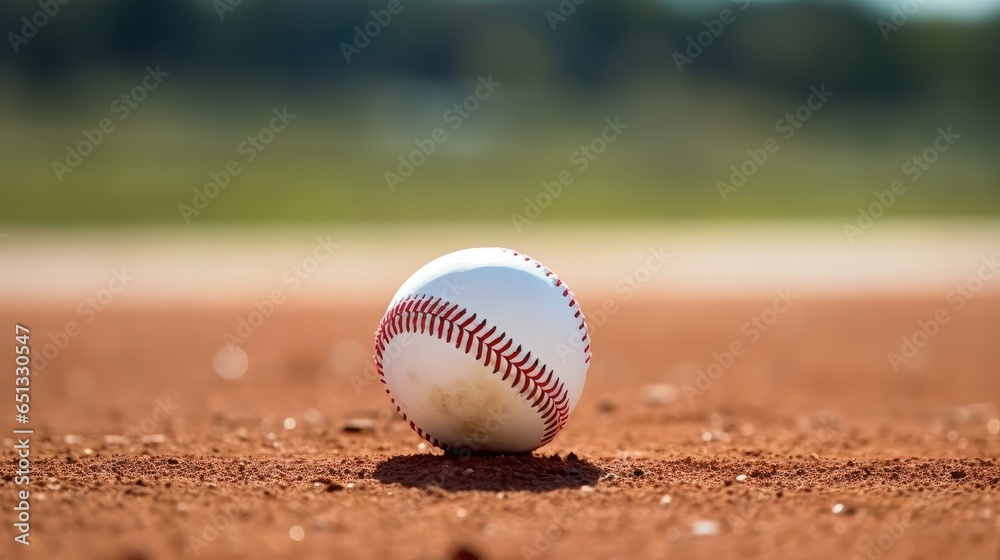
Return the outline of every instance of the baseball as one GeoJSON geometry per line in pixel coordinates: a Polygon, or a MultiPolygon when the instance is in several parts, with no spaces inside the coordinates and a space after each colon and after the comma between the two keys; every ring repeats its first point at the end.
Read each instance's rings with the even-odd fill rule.
{"type": "Polygon", "coordinates": [[[525,453],[549,443],[565,425],[584,388],[591,355],[590,337],[581,307],[565,283],[556,274],[537,261],[510,249],[492,247],[465,249],[441,257],[422,267],[403,284],[391,301],[376,333],[374,358],[382,383],[397,410],[419,435],[435,446],[455,452],[525,453]]]}

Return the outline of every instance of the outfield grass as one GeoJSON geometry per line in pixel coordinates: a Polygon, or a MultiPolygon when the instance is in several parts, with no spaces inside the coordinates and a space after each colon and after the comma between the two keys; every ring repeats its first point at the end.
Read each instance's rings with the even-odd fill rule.
{"type": "Polygon", "coordinates": [[[95,128],[101,118],[113,116],[99,100],[46,116],[39,110],[17,113],[8,106],[0,134],[2,161],[0,223],[27,225],[138,224],[185,224],[179,205],[194,203],[194,193],[236,158],[242,170],[205,208],[186,217],[197,224],[395,221],[504,221],[526,212],[526,197],[544,203],[542,184],[567,169],[573,180],[543,213],[545,220],[824,216],[848,218],[875,200],[872,191],[888,189],[894,179],[904,179],[908,189],[887,212],[897,216],[1000,215],[1000,190],[994,126],[976,120],[921,113],[908,107],[888,116],[846,103],[822,108],[789,140],[776,133],[773,124],[799,100],[740,100],[678,92],[629,96],[582,105],[502,89],[453,131],[440,117],[455,96],[432,96],[419,111],[382,99],[329,102],[312,99],[288,103],[297,118],[249,163],[237,147],[266,123],[283,102],[216,99],[207,106],[180,95],[151,97],[60,181],[51,164],[66,159],[66,146],[82,141],[81,130],[95,128]],[[414,149],[413,139],[428,137],[435,127],[447,128],[448,139],[403,183],[390,190],[384,172],[398,170],[398,157],[414,149]],[[914,183],[902,172],[903,163],[933,144],[936,127],[950,124],[964,136],[914,183]],[[772,136],[781,144],[778,152],[724,202],[717,182],[730,180],[731,169],[772,136]],[[582,172],[573,152],[603,132],[604,118],[618,115],[630,127],[582,172]]]}

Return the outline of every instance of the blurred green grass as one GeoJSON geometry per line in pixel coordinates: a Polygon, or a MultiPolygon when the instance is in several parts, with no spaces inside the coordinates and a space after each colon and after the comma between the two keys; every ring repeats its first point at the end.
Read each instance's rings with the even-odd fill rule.
{"type": "MultiPolygon", "coordinates": [[[[583,100],[566,92],[500,88],[394,192],[388,188],[383,173],[396,170],[399,155],[413,149],[413,140],[444,124],[440,113],[469,92],[461,88],[428,94],[416,107],[410,94],[405,102],[354,92],[292,97],[191,90],[167,82],[124,121],[61,183],[56,180],[51,162],[65,158],[65,146],[82,140],[81,132],[110,114],[106,95],[84,94],[73,105],[20,111],[6,104],[0,138],[2,169],[0,223],[21,225],[184,224],[178,205],[191,204],[193,191],[209,181],[208,172],[222,170],[230,159],[241,159],[236,146],[269,121],[272,107],[288,106],[299,117],[235,178],[192,222],[202,225],[318,222],[507,221],[564,169],[570,169],[576,179],[542,215],[541,220],[636,220],[691,218],[855,217],[858,207],[872,203],[874,190],[885,190],[893,180],[903,178],[902,163],[932,144],[938,126],[951,126],[964,137],[931,168],[887,213],[893,216],[979,216],[1000,214],[996,127],[974,115],[936,114],[931,107],[901,106],[891,112],[835,97],[779,149],[726,203],[715,186],[768,137],[777,137],[774,121],[806,100],[807,92],[799,99],[657,87],[634,87],[621,94],[583,100]],[[570,161],[570,153],[602,132],[603,119],[619,115],[630,128],[582,173],[570,161]]],[[[100,91],[119,91],[106,83],[100,91]]]]}

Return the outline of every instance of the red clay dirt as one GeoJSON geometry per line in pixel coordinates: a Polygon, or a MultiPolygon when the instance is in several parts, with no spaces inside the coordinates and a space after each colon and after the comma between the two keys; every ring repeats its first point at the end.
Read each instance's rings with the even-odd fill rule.
{"type": "MultiPolygon", "coordinates": [[[[15,454],[6,440],[0,470],[0,558],[151,560],[171,558],[717,558],[1000,558],[1000,344],[1000,300],[983,296],[959,311],[897,372],[886,357],[942,305],[942,300],[799,300],[756,340],[743,324],[772,305],[770,300],[680,301],[636,298],[604,321],[591,323],[594,359],[584,397],[555,442],[529,456],[451,457],[429,447],[398,418],[371,372],[370,345],[383,305],[360,302],[316,308],[282,306],[245,341],[250,366],[239,380],[217,376],[212,360],[245,309],[196,309],[118,306],[102,312],[32,379],[31,546],[14,544],[15,454]],[[718,360],[717,378],[698,381],[698,370],[718,360]],[[724,355],[736,342],[746,349],[740,357],[724,355]],[[355,419],[371,420],[356,431],[344,430],[355,419]]],[[[35,351],[76,312],[25,307],[4,308],[3,321],[31,326],[35,351]]],[[[12,413],[3,417],[4,435],[15,427],[12,413]]]]}

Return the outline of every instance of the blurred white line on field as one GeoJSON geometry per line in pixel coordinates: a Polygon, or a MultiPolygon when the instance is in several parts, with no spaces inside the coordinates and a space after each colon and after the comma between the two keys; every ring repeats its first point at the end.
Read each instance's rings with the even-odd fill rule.
{"type": "MultiPolygon", "coordinates": [[[[241,304],[264,298],[277,288],[292,302],[378,300],[388,302],[400,284],[418,267],[442,254],[465,247],[499,245],[514,248],[539,260],[558,272],[580,297],[632,294],[662,297],[764,297],[783,287],[813,296],[941,296],[985,271],[991,272],[1000,258],[1000,220],[883,221],[850,244],[839,222],[705,222],[650,224],[540,224],[521,235],[508,224],[485,225],[311,226],[246,229],[214,228],[77,230],[9,230],[0,251],[0,300],[20,303],[79,302],[105,288],[116,270],[123,269],[135,278],[114,300],[138,304],[156,303],[241,304]],[[651,259],[662,259],[669,254],[658,268],[651,259]],[[316,259],[327,250],[330,258],[316,259]]],[[[1000,294],[1000,273],[993,279],[981,279],[982,291],[1000,294]]]]}

